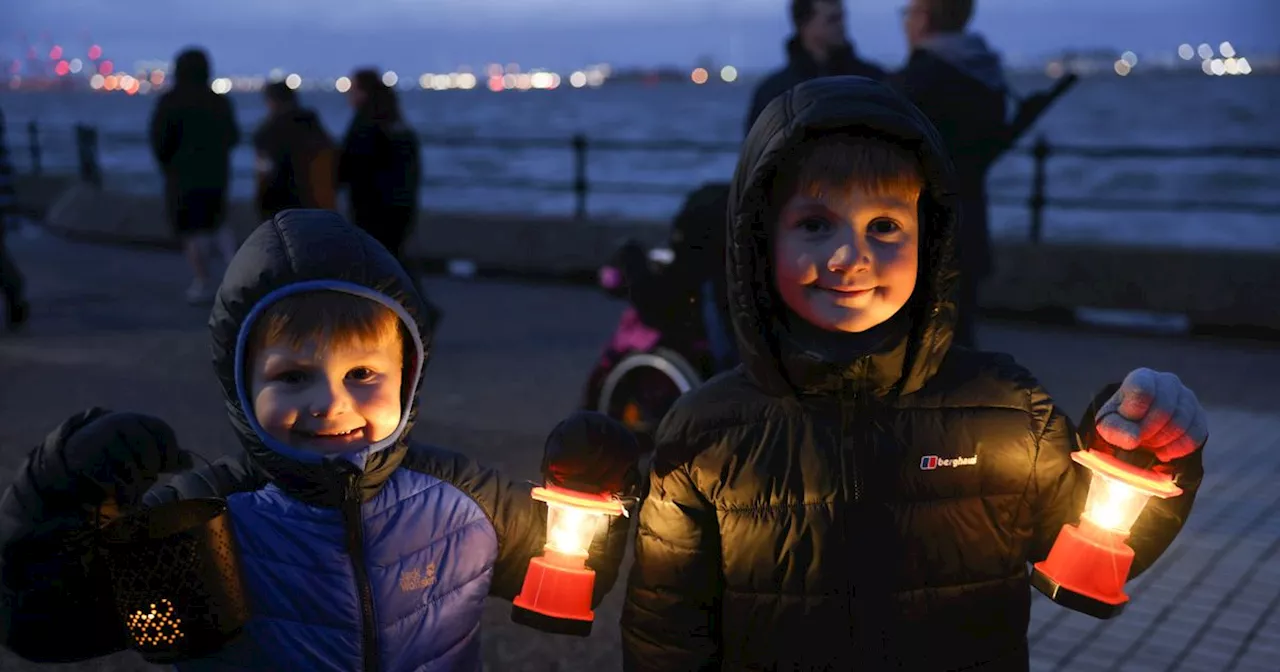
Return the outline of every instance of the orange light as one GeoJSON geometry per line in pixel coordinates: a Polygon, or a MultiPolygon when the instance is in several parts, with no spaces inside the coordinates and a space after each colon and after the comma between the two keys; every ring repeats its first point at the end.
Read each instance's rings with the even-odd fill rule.
{"type": "Polygon", "coordinates": [[[691,79],[694,83],[699,85],[704,84],[709,80],[709,72],[704,68],[698,67],[693,70],[691,74],[691,79]]]}
{"type": "Polygon", "coordinates": [[[547,539],[543,555],[531,559],[521,592],[513,601],[512,616],[514,621],[545,631],[583,636],[590,634],[594,618],[591,603],[594,587],[595,572],[585,566],[591,543],[602,522],[609,517],[626,514],[620,500],[609,496],[585,494],[551,486],[533,488],[532,498],[548,504],[547,539]]]}
{"type": "Polygon", "coordinates": [[[1104,451],[1092,449],[1073,453],[1072,460],[1090,469],[1092,480],[1079,525],[1064,525],[1046,559],[1034,565],[1032,585],[1056,602],[1071,609],[1102,619],[1120,614],[1129,599],[1124,590],[1135,553],[1125,542],[1132,526],[1151,497],[1168,498],[1183,493],[1170,476],[1134,466],[1104,451]]]}

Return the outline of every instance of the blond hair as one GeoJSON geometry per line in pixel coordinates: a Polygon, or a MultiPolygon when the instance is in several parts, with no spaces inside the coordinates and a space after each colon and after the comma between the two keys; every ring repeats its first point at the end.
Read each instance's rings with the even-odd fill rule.
{"type": "Polygon", "coordinates": [[[365,345],[404,344],[400,318],[392,309],[372,299],[339,291],[324,290],[298,293],[286,296],[268,306],[258,318],[252,328],[249,341],[250,353],[257,352],[262,348],[283,345],[298,349],[311,340],[316,341],[321,349],[365,345]]]}

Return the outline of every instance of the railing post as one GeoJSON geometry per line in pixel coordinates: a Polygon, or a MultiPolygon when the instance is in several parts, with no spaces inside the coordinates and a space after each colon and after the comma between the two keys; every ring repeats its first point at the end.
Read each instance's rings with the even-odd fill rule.
{"type": "Polygon", "coordinates": [[[575,134],[572,139],[572,146],[574,154],[574,179],[573,186],[575,197],[575,219],[580,220],[585,220],[587,216],[587,198],[588,192],[587,167],[587,138],[582,134],[575,134]]]}
{"type": "Polygon", "coordinates": [[[88,125],[78,124],[76,128],[76,141],[79,163],[79,173],[81,180],[100,188],[102,183],[100,166],[98,160],[98,133],[96,128],[88,125]]]}
{"type": "Polygon", "coordinates": [[[40,175],[42,172],[42,166],[39,127],[37,121],[30,120],[27,126],[28,140],[28,147],[31,165],[31,171],[33,175],[40,175]]]}
{"type": "Polygon", "coordinates": [[[1044,135],[1038,135],[1032,149],[1032,155],[1034,159],[1032,185],[1032,189],[1028,203],[1030,211],[1030,242],[1035,243],[1041,242],[1043,229],[1043,212],[1047,201],[1046,190],[1047,168],[1046,164],[1052,150],[1044,135]]]}

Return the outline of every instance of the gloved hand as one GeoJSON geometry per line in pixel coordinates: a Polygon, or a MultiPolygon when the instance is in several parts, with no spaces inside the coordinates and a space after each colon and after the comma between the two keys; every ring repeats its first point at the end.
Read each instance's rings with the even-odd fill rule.
{"type": "Polygon", "coordinates": [[[642,454],[637,438],[625,426],[601,413],[586,411],[578,411],[559,423],[550,433],[546,441],[542,466],[542,473],[547,484],[589,494],[615,494],[621,497],[635,497],[639,484],[638,461],[642,454]]]}
{"type": "Polygon", "coordinates": [[[1191,454],[1204,445],[1208,435],[1207,415],[1194,393],[1182,383],[1176,375],[1140,368],[1129,373],[1117,391],[1099,409],[1095,417],[1097,431],[1100,438],[1119,449],[1149,451],[1161,462],[1168,462],[1191,454]]]}
{"type": "Polygon", "coordinates": [[[134,507],[162,473],[181,471],[192,466],[191,455],[179,448],[174,432],[163,420],[141,414],[112,411],[96,407],[71,417],[51,434],[33,456],[32,471],[45,498],[62,497],[66,502],[86,506],[97,506],[107,502],[122,510],[134,507]]]}

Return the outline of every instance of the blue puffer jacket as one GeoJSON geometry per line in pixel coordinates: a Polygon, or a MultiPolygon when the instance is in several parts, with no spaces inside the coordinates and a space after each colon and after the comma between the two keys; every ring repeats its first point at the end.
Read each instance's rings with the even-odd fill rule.
{"type": "MultiPolygon", "coordinates": [[[[531,499],[529,489],[456,453],[406,442],[417,410],[417,391],[429,350],[431,331],[415,285],[397,261],[375,241],[331,212],[292,210],[259,227],[243,245],[228,270],[210,318],[214,360],[230,418],[245,449],[242,454],[178,476],[147,494],[145,505],[198,497],[225,497],[239,549],[251,617],[241,636],[209,658],[180,664],[182,670],[251,670],[365,671],[480,670],[480,623],[486,596],[512,598],[519,593],[530,558],[541,552],[546,532],[546,506],[531,499]],[[285,295],[314,290],[349,292],[382,302],[402,316],[414,347],[406,357],[404,414],[398,430],[385,441],[346,454],[327,456],[296,450],[269,437],[253,417],[245,379],[245,347],[251,325],[264,308],[285,295]]],[[[81,659],[125,648],[117,623],[101,623],[111,609],[87,609],[57,586],[92,585],[94,568],[64,555],[29,562],[41,575],[5,577],[6,585],[25,586],[0,611],[9,646],[32,661],[81,659]],[[95,634],[70,651],[48,624],[80,625],[95,634]]],[[[14,506],[0,512],[6,557],[47,555],[49,526],[14,506]]],[[[626,539],[626,521],[617,519],[595,540],[588,563],[596,572],[596,603],[614,583],[626,539]]],[[[42,469],[29,466],[20,472],[5,507],[41,490],[42,469]]],[[[34,450],[30,465],[45,464],[57,447],[47,444],[34,450]]],[[[79,538],[65,531],[58,542],[65,549],[79,538]]]]}

